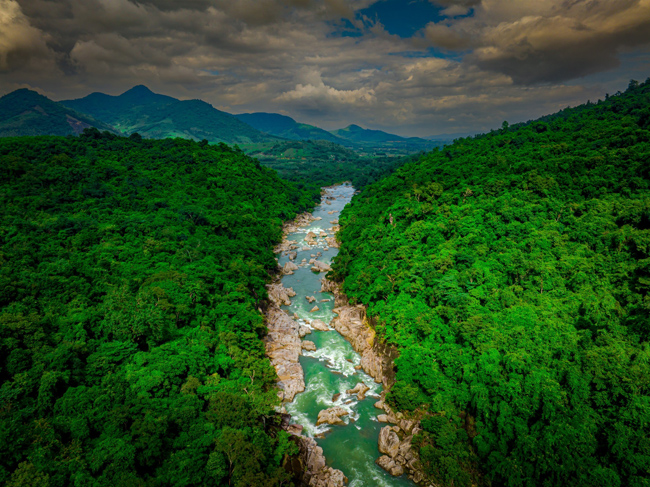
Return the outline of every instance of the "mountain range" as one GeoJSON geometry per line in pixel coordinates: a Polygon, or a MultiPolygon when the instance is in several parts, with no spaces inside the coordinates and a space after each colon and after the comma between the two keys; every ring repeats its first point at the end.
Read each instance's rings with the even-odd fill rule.
{"type": "Polygon", "coordinates": [[[117,96],[96,92],[82,98],[55,102],[33,91],[21,89],[0,98],[0,136],[37,135],[58,135],[79,134],[84,128],[93,127],[127,135],[137,132],[144,137],[158,139],[172,137],[178,137],[196,140],[207,140],[212,143],[222,142],[246,146],[269,146],[286,140],[297,141],[326,141],[360,151],[377,150],[391,152],[415,152],[432,149],[448,139],[431,140],[415,137],[403,137],[377,130],[369,130],[354,124],[331,132],[312,125],[300,123],[288,116],[274,113],[245,113],[234,115],[217,109],[202,100],[179,100],[169,96],[155,93],[145,86],[139,85],[117,96]]]}
{"type": "Polygon", "coordinates": [[[76,111],[35,92],[27,89],[19,89],[0,98],[0,137],[5,137],[31,135],[58,135],[62,136],[82,133],[85,128],[95,127],[101,130],[115,131],[110,125],[97,120],[91,116],[76,111]]]}

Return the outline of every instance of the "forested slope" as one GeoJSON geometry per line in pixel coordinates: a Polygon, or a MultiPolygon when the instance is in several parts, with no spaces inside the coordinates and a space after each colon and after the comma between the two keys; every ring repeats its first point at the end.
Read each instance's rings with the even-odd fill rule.
{"type": "Polygon", "coordinates": [[[431,477],[444,485],[469,485],[474,482],[500,486],[650,486],[650,124],[650,80],[642,84],[631,82],[627,92],[529,123],[462,140],[400,168],[393,175],[367,187],[340,216],[342,247],[334,268],[349,297],[368,305],[380,337],[398,347],[397,380],[388,399],[402,410],[425,410],[424,431],[417,439],[423,464],[431,477]]]}
{"type": "Polygon", "coordinates": [[[135,135],[127,139],[89,129],[79,137],[0,138],[1,203],[0,254],[0,486],[36,486],[289,485],[281,463],[285,453],[295,448],[274,425],[275,373],[265,356],[262,338],[266,330],[259,308],[264,297],[268,272],[276,267],[272,247],[281,236],[281,222],[312,205],[310,195],[300,192],[254,160],[222,144],[215,146],[184,140],[146,141],[135,135]]]}

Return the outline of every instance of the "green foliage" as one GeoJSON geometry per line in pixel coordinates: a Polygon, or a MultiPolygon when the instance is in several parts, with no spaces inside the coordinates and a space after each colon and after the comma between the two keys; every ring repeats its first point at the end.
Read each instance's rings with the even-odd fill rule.
{"type": "Polygon", "coordinates": [[[94,130],[77,137],[4,138],[0,140],[1,201],[3,209],[0,230],[0,484],[45,486],[288,485],[288,476],[281,466],[285,455],[296,451],[276,425],[275,373],[264,353],[263,336],[266,330],[258,307],[266,297],[265,284],[276,265],[272,249],[281,236],[281,222],[312,206],[312,195],[300,191],[236,149],[178,139],[154,141],[135,136],[123,138],[94,130]]]}
{"type": "Polygon", "coordinates": [[[342,248],[333,268],[351,299],[369,305],[369,314],[377,318],[378,335],[399,348],[396,383],[388,399],[403,409],[421,407],[431,415],[417,441],[425,467],[432,477],[451,486],[485,481],[506,486],[650,486],[650,320],[650,124],[650,79],[604,101],[566,110],[538,121],[504,127],[488,134],[460,140],[400,168],[390,176],[366,188],[340,215],[342,248]]]}
{"type": "Polygon", "coordinates": [[[269,147],[259,148],[251,147],[247,148],[247,152],[260,160],[263,165],[275,169],[282,178],[314,189],[339,183],[349,181],[357,188],[361,188],[378,180],[413,157],[370,157],[331,142],[323,141],[288,141],[275,144],[269,147]]]}
{"type": "Polygon", "coordinates": [[[62,101],[64,105],[109,123],[126,135],[137,133],[145,137],[158,139],[180,137],[198,141],[205,139],[211,143],[225,142],[230,143],[273,142],[275,138],[262,133],[228,113],[216,109],[209,104],[200,100],[187,100],[181,101],[171,97],[154,93],[144,86],[137,86],[118,96],[111,96],[100,93],[94,93],[82,99],[62,101]]]}
{"type": "Polygon", "coordinates": [[[85,128],[94,127],[103,130],[113,131],[112,127],[89,116],[75,111],[51,100],[46,97],[28,89],[19,89],[0,98],[0,137],[8,137],[26,135],[59,135],[63,136],[81,133],[85,128]]]}

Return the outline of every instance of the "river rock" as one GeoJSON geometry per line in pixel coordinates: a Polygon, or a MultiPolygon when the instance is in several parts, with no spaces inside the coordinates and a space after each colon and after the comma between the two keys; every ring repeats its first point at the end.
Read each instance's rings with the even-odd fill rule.
{"type": "Polygon", "coordinates": [[[321,287],[320,292],[330,292],[335,294],[340,294],[340,285],[337,283],[328,279],[324,277],[320,280],[321,284],[321,287]]]}
{"type": "Polygon", "coordinates": [[[296,394],[305,390],[304,375],[303,370],[299,362],[299,356],[301,352],[301,343],[299,335],[299,324],[284,313],[279,307],[273,305],[267,310],[266,319],[268,333],[264,340],[266,349],[266,353],[276,371],[278,378],[279,395],[283,401],[292,401],[296,394]]]}
{"type": "Polygon", "coordinates": [[[337,393],[332,396],[332,402],[336,402],[340,398],[341,394],[342,393],[337,393]]]}
{"type": "Polygon", "coordinates": [[[332,270],[332,269],[329,264],[326,263],[321,261],[316,260],[313,264],[311,270],[315,272],[328,272],[332,270]]]}
{"type": "Polygon", "coordinates": [[[389,456],[393,458],[398,454],[400,445],[400,441],[398,435],[390,426],[386,426],[381,429],[379,437],[378,446],[380,452],[389,456]]]}
{"type": "Polygon", "coordinates": [[[316,301],[316,298],[313,296],[306,296],[307,301],[311,304],[312,303],[316,301]]]}
{"type": "Polygon", "coordinates": [[[370,388],[367,386],[362,382],[360,382],[352,389],[346,390],[347,395],[348,394],[356,394],[359,401],[363,400],[365,398],[365,394],[370,388]]]}
{"type": "Polygon", "coordinates": [[[316,346],[313,341],[304,340],[301,345],[303,350],[311,351],[315,351],[317,350],[316,346]]]}
{"type": "Polygon", "coordinates": [[[294,246],[297,242],[293,240],[288,240],[285,236],[282,242],[279,244],[274,248],[274,252],[277,253],[285,252],[291,250],[292,250],[292,246],[294,246]]]}
{"type": "Polygon", "coordinates": [[[288,258],[293,261],[294,260],[297,258],[297,252],[290,252],[289,251],[288,258]]]}
{"type": "Polygon", "coordinates": [[[325,410],[321,410],[318,415],[316,426],[326,423],[332,425],[343,425],[346,423],[340,418],[349,414],[348,411],[338,406],[334,406],[325,410]]]}
{"type": "Polygon", "coordinates": [[[338,225],[339,222],[338,219],[336,219],[331,221],[330,220],[330,224],[334,225],[338,225]]]}
{"type": "Polygon", "coordinates": [[[284,288],[281,282],[277,282],[267,286],[268,295],[270,300],[274,305],[278,307],[282,305],[288,305],[292,304],[290,298],[295,296],[296,294],[292,288],[284,288]]]}
{"type": "Polygon", "coordinates": [[[329,331],[330,328],[328,326],[324,321],[316,319],[316,320],[311,321],[310,326],[311,324],[311,327],[319,331],[329,331]]]}
{"type": "Polygon", "coordinates": [[[310,312],[314,312],[319,311],[320,308],[318,306],[314,306],[310,311],[310,312]]]}
{"type": "Polygon", "coordinates": [[[320,235],[320,237],[327,237],[328,234],[324,231],[321,230],[320,235]]]}
{"type": "Polygon", "coordinates": [[[376,402],[375,401],[374,406],[376,408],[382,410],[384,409],[384,402],[381,400],[376,402]]]}
{"type": "Polygon", "coordinates": [[[290,261],[286,262],[283,268],[283,274],[286,275],[292,275],[294,270],[298,270],[298,266],[292,262],[290,261]]]}
{"type": "Polygon", "coordinates": [[[303,485],[311,487],[343,487],[347,484],[348,480],[341,471],[327,466],[322,448],[317,445],[316,441],[312,438],[299,436],[300,457],[302,465],[301,471],[303,472],[303,485]]]}
{"type": "Polygon", "coordinates": [[[312,333],[311,329],[307,326],[303,325],[300,325],[299,330],[299,336],[300,338],[304,338],[307,335],[312,333]]]}
{"type": "Polygon", "coordinates": [[[385,414],[381,414],[377,416],[377,420],[380,422],[384,423],[388,423],[388,416],[385,414]]]}
{"type": "Polygon", "coordinates": [[[404,470],[402,466],[398,464],[391,457],[384,455],[380,457],[380,458],[376,460],[376,464],[378,465],[389,473],[394,476],[399,476],[403,474],[404,470]]]}
{"type": "Polygon", "coordinates": [[[325,239],[327,243],[328,247],[335,248],[339,248],[339,244],[335,237],[326,237],[325,239]]]}

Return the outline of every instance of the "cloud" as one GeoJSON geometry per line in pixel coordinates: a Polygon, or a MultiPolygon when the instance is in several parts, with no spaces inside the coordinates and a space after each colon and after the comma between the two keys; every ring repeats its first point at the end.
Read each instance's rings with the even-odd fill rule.
{"type": "Polygon", "coordinates": [[[304,82],[297,84],[293,90],[285,92],[276,98],[277,102],[296,106],[303,111],[318,111],[331,110],[341,106],[347,109],[357,106],[366,106],[374,104],[376,100],[375,94],[373,89],[365,88],[360,88],[352,90],[345,90],[337,89],[331,86],[327,86],[323,81],[320,72],[313,70],[309,70],[303,74],[304,82]]]}
{"type": "MultiPolygon", "coordinates": [[[[360,12],[378,0],[96,0],[0,0],[0,94],[25,85],[61,99],[80,97],[97,90],[117,95],[138,83],[181,99],[200,98],[229,112],[269,111],[286,113],[301,121],[335,129],[350,123],[402,133],[420,135],[490,129],[506,119],[514,123],[623,88],[596,81],[576,83],[576,78],[614,68],[620,61],[620,52],[640,52],[648,42],[648,0],[516,0],[430,0],[445,18],[429,25],[410,39],[389,34],[379,19],[364,18],[360,12]],[[354,26],[354,36],[345,35],[354,26]]],[[[638,55],[635,67],[645,59],[638,55]]]]}
{"type": "MultiPolygon", "coordinates": [[[[484,0],[479,3],[474,1],[474,16],[428,24],[424,35],[435,46],[452,50],[474,48],[466,60],[482,68],[511,76],[516,83],[525,84],[567,81],[618,67],[620,52],[626,49],[650,45],[650,0],[618,0],[614,2],[591,0],[576,0],[560,2],[549,0],[519,0],[515,2],[506,2],[502,0],[484,0]]],[[[435,2],[456,7],[468,7],[467,2],[435,2]]]]}
{"type": "Polygon", "coordinates": [[[18,69],[24,69],[33,70],[35,61],[44,62],[51,66],[51,60],[52,54],[47,46],[47,35],[32,26],[22,12],[17,2],[13,0],[0,0],[0,72],[18,69]]]}

